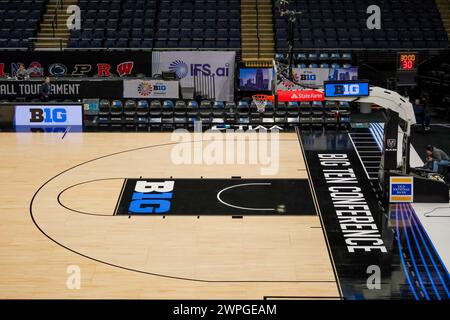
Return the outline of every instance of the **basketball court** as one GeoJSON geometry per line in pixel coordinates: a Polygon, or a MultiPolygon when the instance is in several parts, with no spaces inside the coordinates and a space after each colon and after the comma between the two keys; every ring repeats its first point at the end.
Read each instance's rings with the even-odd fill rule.
{"type": "MultiPolygon", "coordinates": [[[[308,180],[308,174],[298,137],[295,133],[279,133],[279,171],[273,176],[262,176],[258,165],[240,164],[174,164],[171,153],[179,143],[173,142],[169,133],[70,133],[3,133],[0,137],[4,151],[1,172],[1,259],[0,298],[88,298],[211,299],[222,298],[255,299],[283,297],[340,299],[341,295],[322,228],[310,183],[303,184],[303,190],[286,190],[302,197],[310,197],[314,210],[299,207],[284,215],[282,209],[253,214],[252,210],[268,204],[264,181],[308,180]],[[140,215],[114,214],[126,179],[184,180],[195,189],[196,183],[221,180],[237,189],[229,194],[225,205],[217,200],[199,196],[191,199],[193,204],[204,201],[210,205],[204,206],[201,213],[166,215],[140,215]],[[66,283],[72,266],[80,267],[81,289],[69,290],[66,283]],[[233,214],[233,206],[238,206],[251,214],[233,214]],[[249,179],[260,179],[261,183],[244,183],[249,179]],[[240,191],[250,197],[240,197],[240,191]]],[[[194,140],[186,144],[208,148],[208,143],[194,140]]],[[[247,145],[253,137],[247,136],[247,145]]],[[[175,189],[175,194],[183,190],[175,189]]]]}

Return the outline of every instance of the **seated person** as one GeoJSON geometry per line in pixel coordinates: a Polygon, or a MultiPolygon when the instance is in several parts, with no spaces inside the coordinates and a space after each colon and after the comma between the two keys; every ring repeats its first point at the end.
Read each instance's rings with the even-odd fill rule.
{"type": "Polygon", "coordinates": [[[18,80],[29,80],[29,74],[27,70],[25,68],[23,64],[20,64],[19,67],[18,71],[16,73],[15,78],[18,80]]]}
{"type": "Polygon", "coordinates": [[[426,149],[427,159],[426,166],[430,169],[435,172],[442,172],[443,168],[450,165],[450,159],[448,155],[442,150],[431,145],[428,145],[426,149]]]}

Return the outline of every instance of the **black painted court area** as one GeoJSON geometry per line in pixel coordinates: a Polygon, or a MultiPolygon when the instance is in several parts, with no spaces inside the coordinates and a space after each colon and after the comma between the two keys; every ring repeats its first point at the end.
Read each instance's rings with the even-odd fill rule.
{"type": "Polygon", "coordinates": [[[254,215],[316,215],[316,212],[308,180],[304,179],[143,179],[129,179],[125,180],[115,214],[120,215],[229,215],[235,216],[254,215]],[[145,184],[148,189],[142,189],[145,184]],[[159,183],[160,188],[156,189],[159,183]]]}

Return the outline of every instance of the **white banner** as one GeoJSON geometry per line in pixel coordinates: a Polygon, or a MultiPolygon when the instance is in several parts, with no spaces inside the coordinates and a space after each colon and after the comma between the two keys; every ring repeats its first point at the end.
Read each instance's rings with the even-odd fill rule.
{"type": "MultiPolygon", "coordinates": [[[[356,67],[344,69],[344,68],[335,69],[327,68],[293,68],[293,75],[295,82],[306,87],[321,88],[323,87],[325,81],[334,80],[358,80],[358,68],[356,67]]],[[[278,90],[292,90],[301,89],[302,87],[295,84],[294,83],[283,78],[278,78],[278,90]]]]}
{"type": "Polygon", "coordinates": [[[140,80],[124,80],[124,87],[123,98],[162,98],[179,99],[179,81],[149,80],[142,79],[140,80]]]}
{"type": "Polygon", "coordinates": [[[43,104],[41,105],[17,105],[15,108],[15,126],[83,126],[82,109],[81,105],[47,105],[43,104]]]}
{"type": "Polygon", "coordinates": [[[205,76],[211,80],[208,84],[201,83],[206,87],[210,84],[214,84],[215,99],[221,101],[234,101],[234,84],[235,52],[211,51],[167,51],[163,52],[152,52],[152,75],[160,74],[164,71],[174,71],[180,81],[182,87],[187,87],[194,88],[195,84],[195,78],[205,76]]]}

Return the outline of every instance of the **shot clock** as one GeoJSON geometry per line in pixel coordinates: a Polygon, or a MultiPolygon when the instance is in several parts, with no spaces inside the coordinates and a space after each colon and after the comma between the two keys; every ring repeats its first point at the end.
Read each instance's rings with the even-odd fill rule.
{"type": "Polygon", "coordinates": [[[398,70],[401,71],[417,71],[418,53],[416,52],[401,52],[399,53],[398,54],[398,70]]]}

